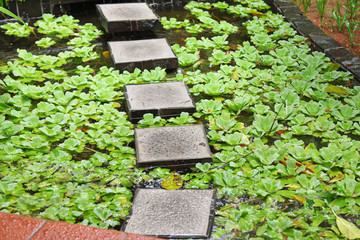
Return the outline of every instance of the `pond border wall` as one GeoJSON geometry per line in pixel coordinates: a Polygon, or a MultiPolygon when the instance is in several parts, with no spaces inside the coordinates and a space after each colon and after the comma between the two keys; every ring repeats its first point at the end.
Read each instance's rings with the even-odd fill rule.
{"type": "Polygon", "coordinates": [[[267,0],[270,5],[279,13],[283,15],[288,22],[301,34],[305,37],[310,39],[316,50],[322,51],[328,57],[334,62],[339,64],[343,70],[348,71],[352,74],[357,81],[360,82],[360,59],[348,51],[335,40],[324,32],[304,15],[295,3],[290,0],[267,0]]]}

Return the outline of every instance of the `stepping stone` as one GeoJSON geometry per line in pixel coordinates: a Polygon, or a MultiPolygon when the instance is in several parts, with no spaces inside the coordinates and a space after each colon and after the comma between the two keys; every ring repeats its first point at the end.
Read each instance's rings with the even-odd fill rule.
{"type": "Polygon", "coordinates": [[[137,189],[135,195],[131,212],[126,221],[122,227],[122,231],[126,232],[163,238],[185,239],[192,238],[208,238],[210,233],[214,216],[215,196],[215,190],[174,190],[152,189],[137,189]]]}
{"type": "Polygon", "coordinates": [[[151,113],[156,116],[166,117],[177,116],[182,112],[194,113],[196,110],[196,106],[189,92],[189,90],[185,82],[162,82],[164,83],[145,84],[125,85],[124,90],[126,101],[126,106],[129,117],[131,121],[142,119],[143,115],[147,113],[151,113]]]}
{"type": "Polygon", "coordinates": [[[105,30],[109,33],[123,32],[136,31],[143,31],[161,28],[161,25],[159,21],[159,17],[154,13],[146,3],[122,3],[118,4],[97,4],[97,9],[100,17],[101,23],[105,30]]]}
{"type": "Polygon", "coordinates": [[[168,69],[176,69],[178,66],[178,61],[177,57],[164,37],[159,39],[136,40],[130,41],[116,41],[108,42],[109,48],[114,65],[115,68],[119,70],[126,70],[132,72],[136,67],[142,70],[147,69],[153,69],[157,67],[160,67],[168,69]]]}
{"type": "Polygon", "coordinates": [[[212,162],[212,155],[208,143],[205,131],[203,125],[200,124],[196,125],[175,126],[165,127],[141,128],[135,128],[135,143],[137,162],[137,167],[153,168],[157,167],[176,168],[193,167],[198,163],[212,162]]]}

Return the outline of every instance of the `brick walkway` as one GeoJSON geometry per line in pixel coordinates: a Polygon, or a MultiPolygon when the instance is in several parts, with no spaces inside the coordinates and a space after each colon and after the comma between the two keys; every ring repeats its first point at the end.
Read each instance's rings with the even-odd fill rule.
{"type": "Polygon", "coordinates": [[[161,238],[156,238],[117,231],[98,228],[56,221],[51,221],[29,217],[22,216],[14,214],[4,213],[0,212],[0,239],[7,240],[76,240],[80,240],[84,239],[89,240],[155,240],[161,238]]]}

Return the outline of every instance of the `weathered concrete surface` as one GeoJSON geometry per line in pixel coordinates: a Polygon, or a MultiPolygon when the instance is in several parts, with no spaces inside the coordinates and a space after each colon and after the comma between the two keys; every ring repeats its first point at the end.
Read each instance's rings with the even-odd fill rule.
{"type": "Polygon", "coordinates": [[[203,125],[191,125],[167,127],[141,128],[135,128],[135,143],[137,159],[137,167],[156,167],[161,166],[173,168],[180,167],[189,167],[193,166],[197,163],[212,162],[212,156],[203,125]]]}
{"type": "Polygon", "coordinates": [[[142,118],[145,113],[151,113],[157,116],[167,117],[170,116],[178,116],[182,112],[187,112],[192,113],[196,111],[196,107],[187,86],[184,82],[165,82],[163,83],[143,84],[125,85],[124,90],[128,114],[131,120],[138,120],[142,118]]]}
{"type": "Polygon", "coordinates": [[[119,70],[126,70],[132,72],[136,67],[142,70],[147,69],[153,69],[157,67],[160,67],[168,69],[176,69],[178,66],[178,61],[177,57],[172,50],[170,46],[165,38],[161,38],[159,39],[138,40],[128,41],[116,41],[108,42],[108,44],[112,59],[114,63],[115,68],[119,70]]]}
{"type": "Polygon", "coordinates": [[[109,33],[125,32],[134,31],[141,31],[157,29],[161,27],[158,16],[154,13],[146,3],[118,3],[116,4],[98,4],[97,9],[100,17],[101,23],[105,30],[109,33]]]}
{"type": "Polygon", "coordinates": [[[151,189],[137,189],[134,199],[131,214],[127,220],[123,230],[127,232],[138,234],[168,238],[208,238],[210,233],[213,218],[215,190],[175,190],[151,189]]]}
{"type": "Polygon", "coordinates": [[[309,36],[314,43],[316,47],[321,49],[321,51],[324,51],[328,49],[337,48],[342,46],[336,41],[335,40],[324,33],[325,34],[316,35],[318,34],[309,34],[309,36]]]}

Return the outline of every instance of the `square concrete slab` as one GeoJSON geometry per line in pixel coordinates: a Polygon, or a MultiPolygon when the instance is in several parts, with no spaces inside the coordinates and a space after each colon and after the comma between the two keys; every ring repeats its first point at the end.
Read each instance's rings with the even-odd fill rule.
{"type": "Polygon", "coordinates": [[[194,113],[196,110],[196,106],[191,96],[188,88],[185,82],[165,82],[161,83],[146,84],[124,85],[124,91],[126,102],[126,106],[129,117],[131,121],[136,121],[142,119],[144,114],[151,113],[157,116],[166,117],[179,116],[181,112],[185,112],[194,113]]]}
{"type": "Polygon", "coordinates": [[[172,168],[193,167],[197,163],[212,162],[212,155],[208,143],[205,131],[203,125],[187,125],[183,126],[162,127],[146,128],[135,128],[135,144],[137,159],[137,167],[148,167],[150,168],[162,166],[172,168]]]}
{"type": "Polygon", "coordinates": [[[178,66],[178,61],[177,57],[173,51],[165,38],[161,38],[157,39],[138,40],[128,41],[116,41],[108,42],[109,49],[115,68],[119,70],[126,70],[132,72],[136,67],[142,70],[147,69],[153,69],[157,67],[160,67],[168,69],[176,69],[178,66]]]}
{"type": "Polygon", "coordinates": [[[215,194],[215,190],[175,190],[151,189],[137,189],[135,195],[131,212],[122,228],[122,230],[127,232],[164,238],[178,238],[182,239],[193,238],[207,238],[209,237],[214,214],[215,194]]]}
{"type": "Polygon", "coordinates": [[[97,8],[100,18],[102,25],[108,33],[124,32],[133,31],[143,31],[157,29],[161,28],[161,25],[159,21],[159,17],[154,13],[146,3],[120,3],[116,4],[98,4],[97,8]]]}

